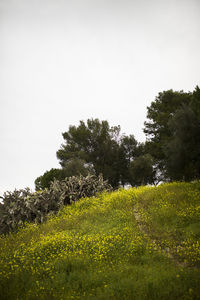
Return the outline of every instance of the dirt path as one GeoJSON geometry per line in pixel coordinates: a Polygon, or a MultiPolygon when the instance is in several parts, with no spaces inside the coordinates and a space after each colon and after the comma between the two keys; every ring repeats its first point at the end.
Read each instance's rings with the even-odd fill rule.
{"type": "MultiPolygon", "coordinates": [[[[154,241],[150,236],[146,229],[145,230],[145,226],[142,224],[140,215],[137,209],[133,209],[133,213],[137,223],[137,225],[139,229],[143,234],[149,238],[154,246],[154,248],[155,250],[160,251],[160,250],[155,239],[154,241]]],[[[161,251],[161,252],[163,255],[171,259],[177,266],[182,267],[192,267],[185,262],[181,262],[176,259],[172,254],[169,247],[166,248],[161,251]]]]}

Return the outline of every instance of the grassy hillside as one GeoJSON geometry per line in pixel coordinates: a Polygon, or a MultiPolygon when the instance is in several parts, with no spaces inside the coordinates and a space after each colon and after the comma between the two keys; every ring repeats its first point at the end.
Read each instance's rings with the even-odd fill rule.
{"type": "Polygon", "coordinates": [[[95,299],[137,299],[160,299],[200,299],[200,182],[182,183],[164,184],[158,187],[142,187],[137,189],[121,190],[107,194],[102,194],[95,198],[88,198],[78,201],[74,205],[65,207],[58,215],[51,218],[45,223],[39,226],[29,224],[17,232],[0,238],[0,299],[95,299]]]}

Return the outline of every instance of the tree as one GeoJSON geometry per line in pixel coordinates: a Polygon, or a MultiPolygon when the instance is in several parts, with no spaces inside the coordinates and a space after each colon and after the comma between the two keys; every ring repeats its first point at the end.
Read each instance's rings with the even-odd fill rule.
{"type": "Polygon", "coordinates": [[[155,182],[155,172],[153,166],[153,159],[150,154],[146,154],[138,157],[130,163],[129,169],[130,177],[130,182],[132,186],[136,186],[148,184],[154,184],[155,182]]]}
{"type": "Polygon", "coordinates": [[[49,188],[50,186],[51,181],[53,181],[55,179],[60,180],[64,179],[63,173],[64,172],[60,169],[53,168],[48,171],[46,171],[43,175],[36,178],[35,183],[35,189],[38,190],[42,190],[46,188],[49,188]]]}
{"type": "Polygon", "coordinates": [[[77,158],[73,158],[73,159],[67,161],[62,169],[58,169],[52,168],[51,170],[47,171],[42,175],[35,179],[35,189],[38,190],[42,190],[46,188],[49,188],[51,183],[55,179],[60,180],[58,181],[65,179],[66,177],[79,176],[81,175],[85,177],[90,174],[95,176],[95,172],[93,166],[90,164],[88,164],[83,160],[77,158]]]}
{"type": "Polygon", "coordinates": [[[169,91],[164,91],[158,94],[156,98],[147,109],[147,118],[148,120],[144,123],[145,125],[144,131],[147,137],[146,147],[146,151],[154,157],[154,162],[157,167],[157,171],[161,174],[166,175],[166,157],[165,146],[170,140],[172,136],[172,133],[169,127],[169,122],[173,117],[176,111],[184,104],[188,105],[186,104],[190,103],[192,94],[190,93],[186,93],[182,91],[179,92],[171,90],[167,90],[169,91]]]}
{"type": "Polygon", "coordinates": [[[168,176],[173,180],[183,180],[188,181],[200,178],[200,89],[196,87],[192,95],[190,103],[188,105],[184,105],[179,109],[175,113],[173,117],[169,122],[169,126],[172,136],[169,142],[165,146],[166,164],[166,168],[168,176]]]}
{"type": "Polygon", "coordinates": [[[88,163],[92,165],[97,175],[102,174],[105,179],[114,187],[118,186],[120,178],[120,175],[118,167],[119,145],[118,142],[120,138],[119,136],[120,130],[120,126],[110,127],[107,121],[101,121],[101,122],[97,119],[88,119],[86,124],[81,120],[79,126],[70,126],[68,132],[62,133],[65,142],[57,152],[57,156],[60,161],[61,166],[64,167],[72,158],[81,159],[88,163]]]}
{"type": "Polygon", "coordinates": [[[196,116],[199,121],[200,121],[200,90],[199,86],[196,86],[192,94],[192,98],[190,104],[192,109],[196,116]]]}
{"type": "Polygon", "coordinates": [[[107,121],[100,121],[97,119],[88,119],[86,124],[81,120],[79,126],[70,126],[68,131],[62,134],[65,142],[57,152],[57,156],[60,161],[61,166],[64,168],[71,159],[80,159],[91,165],[94,169],[96,175],[102,174],[104,179],[108,181],[113,187],[117,187],[121,184],[123,185],[129,182],[128,173],[128,168],[131,160],[132,160],[137,156],[138,144],[133,135],[128,136],[120,135],[120,126],[115,126],[111,127],[107,121]]]}
{"type": "Polygon", "coordinates": [[[142,143],[138,143],[133,135],[125,136],[125,135],[121,138],[120,142],[119,155],[119,164],[121,179],[121,183],[124,187],[125,184],[130,184],[131,179],[130,177],[129,168],[132,161],[139,156],[144,154],[144,146],[142,143]]]}
{"type": "Polygon", "coordinates": [[[85,177],[89,174],[95,175],[95,171],[92,165],[92,164],[87,163],[83,160],[78,158],[73,158],[73,159],[66,161],[62,170],[63,172],[63,177],[67,178],[65,177],[79,176],[81,175],[85,177]]]}

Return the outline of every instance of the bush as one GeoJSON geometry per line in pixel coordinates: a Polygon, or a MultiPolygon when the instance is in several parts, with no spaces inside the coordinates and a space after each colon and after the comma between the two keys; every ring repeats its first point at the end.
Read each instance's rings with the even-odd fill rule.
{"type": "Polygon", "coordinates": [[[33,222],[39,223],[43,222],[46,216],[51,212],[56,213],[61,206],[61,202],[59,200],[59,195],[55,192],[47,189],[41,192],[32,193],[28,187],[24,190],[16,190],[13,192],[8,192],[4,193],[3,200],[3,204],[0,211],[0,233],[6,233],[16,228],[21,225],[25,222],[30,222],[35,221],[33,222]]]}
{"type": "Polygon", "coordinates": [[[106,182],[108,181],[104,181],[102,175],[97,176],[93,175],[89,175],[85,177],[81,175],[79,177],[77,176],[68,177],[61,181],[55,180],[51,184],[49,189],[59,194],[62,200],[61,200],[64,205],[69,204],[70,204],[81,198],[86,197],[90,197],[94,196],[98,193],[105,191],[103,190],[110,191],[112,190],[111,186],[106,182]]]}
{"type": "Polygon", "coordinates": [[[22,190],[16,190],[13,192],[6,192],[3,196],[3,203],[0,207],[0,233],[6,233],[17,228],[18,226],[22,225],[26,222],[33,222],[40,223],[44,221],[49,214],[54,214],[66,204],[70,204],[83,197],[90,197],[104,190],[111,190],[111,186],[105,181],[101,175],[97,177],[93,175],[88,175],[87,177],[79,176],[80,177],[73,176],[61,181],[55,180],[51,183],[50,188],[32,193],[29,188],[22,190]]]}

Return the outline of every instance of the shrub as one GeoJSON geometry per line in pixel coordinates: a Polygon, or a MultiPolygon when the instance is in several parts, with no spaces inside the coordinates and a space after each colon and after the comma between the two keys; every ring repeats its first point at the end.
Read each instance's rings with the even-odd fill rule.
{"type": "Polygon", "coordinates": [[[64,205],[69,204],[70,204],[81,198],[86,197],[90,197],[94,196],[98,193],[105,191],[103,190],[110,191],[112,190],[111,186],[106,182],[108,181],[104,181],[102,175],[96,176],[91,174],[85,177],[81,175],[79,176],[66,177],[65,179],[61,181],[55,180],[51,183],[50,188],[50,190],[54,191],[54,192],[59,194],[62,202],[64,205]]]}
{"type": "Polygon", "coordinates": [[[73,176],[61,181],[55,180],[51,183],[50,188],[32,193],[29,188],[13,191],[15,192],[5,192],[3,196],[3,203],[0,207],[0,233],[6,233],[17,228],[18,226],[22,225],[26,222],[33,222],[40,223],[44,221],[49,214],[54,214],[65,205],[73,202],[83,197],[88,197],[93,196],[97,193],[101,192],[104,190],[111,190],[111,186],[105,181],[101,175],[97,177],[93,175],[89,175],[86,177],[81,176],[77,177],[73,176]]]}
{"type": "Polygon", "coordinates": [[[29,188],[22,190],[16,190],[13,192],[8,192],[4,193],[3,200],[3,204],[1,208],[0,215],[1,219],[0,220],[0,233],[5,233],[16,228],[21,225],[25,222],[29,222],[33,221],[39,223],[43,222],[46,216],[51,212],[55,213],[60,208],[61,204],[59,200],[59,195],[54,192],[47,189],[41,192],[32,193],[29,188]]]}

